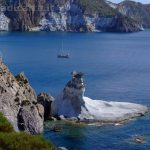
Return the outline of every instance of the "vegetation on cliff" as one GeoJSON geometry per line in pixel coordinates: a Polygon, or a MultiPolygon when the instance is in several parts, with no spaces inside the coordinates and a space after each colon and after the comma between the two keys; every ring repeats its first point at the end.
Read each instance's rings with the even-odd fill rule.
{"type": "Polygon", "coordinates": [[[2,113],[0,113],[0,132],[6,132],[4,133],[9,132],[7,133],[12,132],[14,131],[14,130],[12,126],[5,117],[4,117],[2,113]]]}
{"type": "Polygon", "coordinates": [[[47,141],[42,137],[38,135],[30,135],[24,132],[22,132],[18,133],[14,131],[12,126],[4,116],[0,112],[0,150],[55,150],[55,148],[53,144],[47,141]]]}
{"type": "Polygon", "coordinates": [[[83,7],[85,11],[85,13],[90,14],[91,14],[95,13],[100,15],[101,16],[112,16],[116,15],[117,11],[109,6],[110,5],[105,4],[107,3],[103,1],[105,0],[91,0],[93,1],[89,0],[79,0],[79,2],[83,7]]]}

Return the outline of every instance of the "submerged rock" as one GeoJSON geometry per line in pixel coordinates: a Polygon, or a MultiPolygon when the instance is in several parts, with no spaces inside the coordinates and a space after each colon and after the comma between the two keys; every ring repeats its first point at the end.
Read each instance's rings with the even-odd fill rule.
{"type": "Polygon", "coordinates": [[[63,129],[59,126],[55,126],[51,128],[51,131],[56,132],[61,132],[62,130],[63,129]]]}
{"type": "Polygon", "coordinates": [[[67,148],[63,147],[58,147],[58,149],[56,150],[69,150],[67,148]]]}
{"type": "Polygon", "coordinates": [[[56,99],[52,104],[52,111],[54,115],[55,116],[59,116],[63,115],[66,118],[74,118],[74,117],[80,121],[87,122],[95,122],[99,121],[105,123],[118,122],[130,119],[134,117],[141,116],[145,114],[148,110],[148,108],[142,105],[138,104],[123,102],[115,102],[111,101],[111,102],[100,100],[93,100],[89,98],[84,96],[85,88],[83,80],[83,73],[73,72],[72,74],[72,78],[66,85],[63,91],[62,92],[56,99]]]}
{"type": "Polygon", "coordinates": [[[146,141],[146,137],[145,136],[137,135],[135,136],[133,136],[131,141],[134,143],[139,144],[144,144],[146,141]]]}

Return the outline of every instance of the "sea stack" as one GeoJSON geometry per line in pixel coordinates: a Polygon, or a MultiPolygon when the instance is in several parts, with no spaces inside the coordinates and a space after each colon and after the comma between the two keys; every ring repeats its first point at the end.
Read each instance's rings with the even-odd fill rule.
{"type": "Polygon", "coordinates": [[[83,73],[79,72],[73,72],[72,75],[72,79],[67,83],[62,92],[56,99],[52,104],[52,111],[53,115],[58,117],[62,116],[66,119],[70,119],[73,118],[79,120],[77,121],[86,122],[96,122],[113,123],[120,122],[126,120],[128,120],[135,117],[142,116],[148,111],[148,107],[138,104],[131,103],[125,102],[106,101],[100,100],[94,100],[84,96],[85,89],[83,77],[83,73]]]}

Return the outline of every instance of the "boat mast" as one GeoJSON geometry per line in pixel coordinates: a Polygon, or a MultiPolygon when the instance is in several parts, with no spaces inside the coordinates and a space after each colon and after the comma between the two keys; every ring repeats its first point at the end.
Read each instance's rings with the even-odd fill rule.
{"type": "Polygon", "coordinates": [[[63,50],[63,40],[62,42],[62,46],[61,50],[63,53],[64,48],[63,50]]]}
{"type": "Polygon", "coordinates": [[[0,62],[3,62],[3,57],[1,51],[0,52],[0,62]]]}

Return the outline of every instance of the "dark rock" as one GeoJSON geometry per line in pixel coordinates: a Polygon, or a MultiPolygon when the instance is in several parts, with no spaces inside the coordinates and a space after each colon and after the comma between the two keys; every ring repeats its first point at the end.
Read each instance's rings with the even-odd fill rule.
{"type": "Polygon", "coordinates": [[[59,126],[55,126],[51,128],[51,131],[56,132],[61,132],[62,130],[63,129],[59,126]]]}
{"type": "Polygon", "coordinates": [[[40,93],[37,98],[39,104],[43,105],[44,109],[44,119],[46,120],[51,119],[51,104],[54,100],[54,98],[53,97],[48,95],[49,94],[44,93],[40,93]]]}

